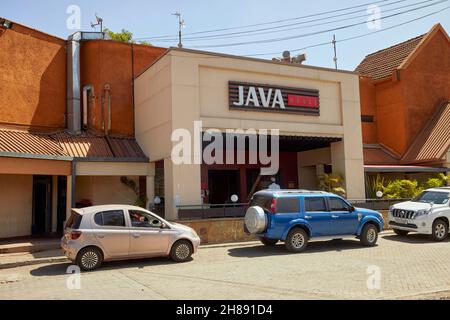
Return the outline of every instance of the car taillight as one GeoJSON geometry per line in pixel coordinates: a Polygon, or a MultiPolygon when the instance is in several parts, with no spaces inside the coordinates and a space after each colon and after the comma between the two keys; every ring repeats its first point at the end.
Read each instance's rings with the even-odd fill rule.
{"type": "Polygon", "coordinates": [[[276,213],[276,208],[277,200],[276,198],[272,198],[270,208],[271,213],[276,213]]]}
{"type": "Polygon", "coordinates": [[[72,240],[76,240],[81,236],[82,232],[80,231],[72,231],[70,234],[70,239],[72,240]]]}

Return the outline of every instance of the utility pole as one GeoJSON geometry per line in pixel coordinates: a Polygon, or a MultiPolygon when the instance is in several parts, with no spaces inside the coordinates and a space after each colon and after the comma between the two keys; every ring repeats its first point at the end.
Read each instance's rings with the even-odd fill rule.
{"type": "Polygon", "coordinates": [[[171,15],[176,15],[174,16],[178,17],[178,36],[179,40],[178,47],[181,48],[183,47],[182,42],[182,28],[186,27],[185,26],[185,23],[183,19],[182,20],[180,11],[178,11],[175,13],[171,15]]]}
{"type": "Polygon", "coordinates": [[[334,50],[334,57],[333,59],[335,66],[336,71],[338,69],[337,60],[338,60],[337,57],[336,39],[335,33],[333,36],[333,40],[332,42],[334,50]]]}
{"type": "Polygon", "coordinates": [[[96,21],[95,25],[92,21],[91,23],[91,27],[94,28],[99,25],[100,27],[100,32],[104,33],[103,32],[103,19],[97,15],[97,12],[95,15],[97,23],[96,21]]]}

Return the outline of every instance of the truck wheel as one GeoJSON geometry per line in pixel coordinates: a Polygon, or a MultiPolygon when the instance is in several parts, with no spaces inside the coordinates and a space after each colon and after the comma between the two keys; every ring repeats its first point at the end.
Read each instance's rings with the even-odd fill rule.
{"type": "Polygon", "coordinates": [[[102,251],[95,247],[88,247],[80,250],[78,254],[77,253],[76,263],[82,270],[86,271],[90,271],[100,267],[103,261],[103,256],[102,251]]]}
{"type": "Polygon", "coordinates": [[[403,237],[408,235],[409,231],[401,230],[397,229],[393,229],[393,230],[398,236],[402,236],[403,237]]]}
{"type": "Polygon", "coordinates": [[[375,246],[376,243],[378,238],[378,230],[376,226],[370,223],[369,223],[364,226],[360,236],[360,240],[363,245],[366,246],[375,246]]]}
{"type": "Polygon", "coordinates": [[[285,246],[288,251],[293,252],[301,252],[305,250],[307,246],[308,240],[308,236],[306,232],[302,229],[300,228],[294,228],[289,232],[285,242],[285,246]]]}
{"type": "Polygon", "coordinates": [[[263,237],[260,237],[259,239],[263,245],[264,244],[266,246],[273,246],[277,244],[279,240],[277,239],[271,239],[263,237]]]}
{"type": "Polygon", "coordinates": [[[434,221],[432,228],[432,233],[430,237],[433,241],[442,241],[447,237],[448,233],[448,227],[447,223],[443,220],[442,219],[438,219],[434,221]]]}

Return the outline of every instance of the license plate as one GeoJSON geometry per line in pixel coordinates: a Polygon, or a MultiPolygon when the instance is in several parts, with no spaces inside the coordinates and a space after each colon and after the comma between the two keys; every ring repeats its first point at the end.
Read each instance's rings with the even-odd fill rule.
{"type": "Polygon", "coordinates": [[[394,218],[394,220],[396,223],[403,224],[408,224],[408,219],[400,218],[394,218]]]}

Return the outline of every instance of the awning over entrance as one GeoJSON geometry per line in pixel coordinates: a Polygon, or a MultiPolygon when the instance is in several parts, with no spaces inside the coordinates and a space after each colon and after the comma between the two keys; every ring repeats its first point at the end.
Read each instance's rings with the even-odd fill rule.
{"type": "Polygon", "coordinates": [[[364,171],[368,173],[372,172],[375,173],[395,173],[400,172],[402,173],[407,172],[414,173],[429,172],[433,173],[446,172],[450,172],[450,168],[440,167],[413,166],[399,165],[364,165],[364,171]]]}

